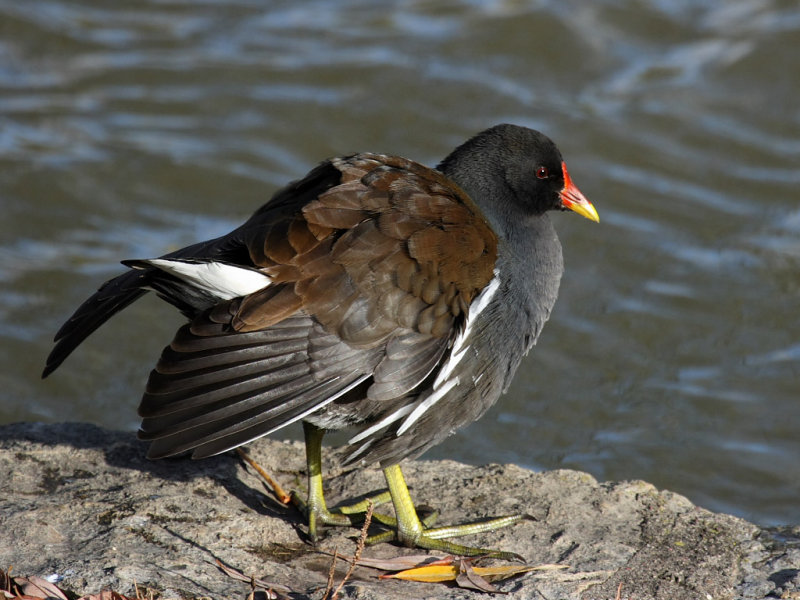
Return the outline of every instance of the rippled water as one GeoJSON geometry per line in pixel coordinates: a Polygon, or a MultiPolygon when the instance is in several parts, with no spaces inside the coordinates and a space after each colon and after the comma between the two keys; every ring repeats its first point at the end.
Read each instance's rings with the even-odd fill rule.
{"type": "Polygon", "coordinates": [[[433,164],[461,140],[493,123],[509,121],[542,129],[558,142],[577,183],[599,209],[602,224],[555,214],[567,265],[559,303],[538,345],[525,362],[510,393],[484,419],[427,454],[476,462],[509,461],[540,469],[566,467],[588,470],[601,479],[641,478],[687,495],[701,505],[769,524],[800,522],[800,322],[800,102],[800,10],[796,2],[779,0],[534,2],[339,2],[157,1],[130,3],[0,0],[0,350],[1,420],[85,420],[135,430],[138,399],[148,371],[182,319],[149,297],[104,327],[49,380],[38,379],[53,334],[80,301],[119,269],[119,259],[151,256],[229,231],[281,185],[328,156],[362,150],[398,153],[433,164]]]}

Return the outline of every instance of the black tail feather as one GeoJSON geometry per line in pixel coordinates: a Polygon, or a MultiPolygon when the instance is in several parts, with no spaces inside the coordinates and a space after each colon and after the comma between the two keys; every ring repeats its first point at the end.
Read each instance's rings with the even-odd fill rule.
{"type": "Polygon", "coordinates": [[[82,304],[60,329],[54,338],[56,345],[48,357],[42,376],[44,378],[51,374],[88,336],[114,315],[138,299],[148,291],[144,288],[147,284],[148,273],[144,271],[128,271],[108,281],[93,295],[82,304]]]}

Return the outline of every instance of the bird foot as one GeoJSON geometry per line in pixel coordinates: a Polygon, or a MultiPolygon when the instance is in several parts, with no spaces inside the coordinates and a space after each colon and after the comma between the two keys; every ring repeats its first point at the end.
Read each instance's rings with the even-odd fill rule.
{"type": "Polygon", "coordinates": [[[315,501],[310,497],[308,502],[304,501],[295,491],[291,491],[291,502],[306,519],[308,524],[308,535],[312,542],[316,542],[319,538],[319,526],[323,525],[334,526],[355,526],[356,520],[348,515],[329,511],[324,502],[320,503],[315,501]]]}
{"type": "MultiPolygon", "coordinates": [[[[511,560],[524,562],[524,558],[515,553],[485,548],[468,546],[454,543],[444,538],[450,538],[481,533],[506,527],[525,519],[530,519],[529,515],[509,515],[475,523],[433,528],[429,527],[431,518],[419,520],[417,524],[398,526],[396,519],[391,519],[393,529],[367,538],[368,545],[390,541],[396,541],[406,546],[445,552],[450,554],[462,556],[482,556],[506,560],[511,560]]],[[[390,523],[380,520],[384,525],[390,523]]]]}
{"type": "MultiPolygon", "coordinates": [[[[297,492],[291,491],[291,502],[307,519],[309,530],[309,537],[313,543],[319,538],[319,525],[336,526],[355,526],[364,520],[363,516],[367,511],[370,504],[377,506],[391,501],[391,497],[387,491],[353,504],[338,507],[328,510],[323,496],[309,495],[308,501],[304,500],[297,492]]],[[[395,522],[392,517],[378,513],[373,513],[372,518],[380,523],[395,522]]]]}

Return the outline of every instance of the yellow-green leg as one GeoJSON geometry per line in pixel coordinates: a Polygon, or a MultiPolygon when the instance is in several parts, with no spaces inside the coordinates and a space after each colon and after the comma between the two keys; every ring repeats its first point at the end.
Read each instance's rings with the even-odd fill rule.
{"type": "MultiPolygon", "coordinates": [[[[397,520],[396,529],[392,534],[397,541],[406,546],[437,550],[463,556],[474,556],[483,555],[510,560],[520,560],[520,556],[514,553],[460,545],[442,539],[480,533],[506,527],[526,518],[526,515],[513,515],[500,517],[477,523],[435,528],[426,528],[420,520],[418,516],[400,467],[398,464],[384,468],[384,473],[395,510],[397,520]]],[[[385,541],[385,535],[378,535],[368,540],[369,544],[385,541]]]]}
{"type": "Polygon", "coordinates": [[[318,524],[349,526],[354,524],[346,515],[331,513],[328,509],[324,498],[321,459],[321,450],[324,431],[309,423],[303,421],[308,478],[308,493],[306,502],[302,501],[295,492],[292,492],[292,502],[308,517],[309,535],[312,541],[316,541],[318,537],[318,524]]]}
{"type": "Polygon", "coordinates": [[[373,513],[373,520],[392,529],[387,532],[372,536],[366,541],[371,544],[395,540],[406,546],[437,550],[463,556],[474,556],[483,555],[510,560],[521,560],[520,556],[513,553],[456,544],[443,539],[486,532],[508,526],[526,518],[526,515],[510,515],[476,523],[434,528],[429,528],[437,516],[436,512],[420,521],[399,465],[393,465],[383,469],[389,491],[351,505],[328,510],[325,500],[323,488],[321,450],[324,431],[309,423],[303,422],[308,476],[308,494],[305,502],[293,491],[290,496],[293,503],[308,518],[309,536],[313,542],[318,538],[320,525],[352,526],[361,520],[356,516],[365,513],[370,502],[375,506],[391,500],[395,509],[396,519],[379,513],[373,513]]]}
{"type": "Polygon", "coordinates": [[[365,513],[370,502],[375,506],[388,502],[391,498],[388,492],[376,496],[348,506],[337,508],[333,512],[328,509],[325,501],[323,487],[321,449],[325,431],[309,423],[303,421],[308,477],[308,494],[305,502],[293,491],[290,496],[294,505],[306,515],[308,522],[310,539],[315,542],[318,538],[320,525],[343,526],[351,526],[361,520],[350,516],[365,513]]]}

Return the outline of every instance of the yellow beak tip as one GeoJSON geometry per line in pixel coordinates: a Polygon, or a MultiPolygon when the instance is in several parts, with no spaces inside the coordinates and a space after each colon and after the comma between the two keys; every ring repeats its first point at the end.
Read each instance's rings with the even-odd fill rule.
{"type": "Polygon", "coordinates": [[[567,206],[568,209],[594,222],[599,223],[600,219],[595,207],[590,203],[586,202],[584,203],[572,203],[567,206]]]}

